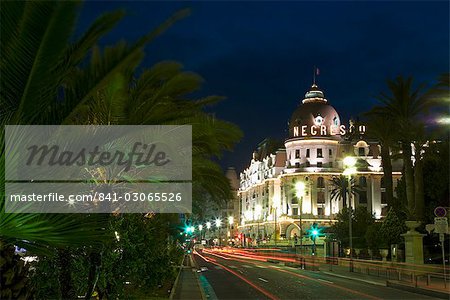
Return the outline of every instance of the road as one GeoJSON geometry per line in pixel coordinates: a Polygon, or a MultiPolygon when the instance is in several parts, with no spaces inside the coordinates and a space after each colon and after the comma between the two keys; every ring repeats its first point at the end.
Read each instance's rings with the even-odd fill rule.
{"type": "Polygon", "coordinates": [[[202,250],[194,251],[194,258],[199,267],[203,267],[204,271],[199,273],[200,283],[208,299],[212,300],[217,299],[435,299],[426,296],[368,283],[342,278],[316,271],[310,271],[269,263],[262,259],[260,260],[253,258],[208,250],[202,250]]]}

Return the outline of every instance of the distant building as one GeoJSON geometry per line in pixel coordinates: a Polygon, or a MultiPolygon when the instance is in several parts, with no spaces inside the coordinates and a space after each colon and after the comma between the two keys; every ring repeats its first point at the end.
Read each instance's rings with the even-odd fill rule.
{"type": "MultiPolygon", "coordinates": [[[[329,227],[335,220],[336,214],[344,207],[343,198],[332,199],[331,194],[335,187],[330,179],[341,176],[344,170],[343,158],[352,155],[357,161],[357,169],[353,177],[360,189],[359,193],[351,199],[352,208],[363,205],[378,218],[385,214],[386,202],[380,153],[380,147],[377,141],[367,139],[365,135],[366,126],[350,121],[349,127],[342,124],[338,112],[326,101],[324,93],[314,84],[292,115],[289,125],[289,134],[282,148],[260,158],[255,150],[249,166],[240,173],[239,190],[237,194],[240,208],[239,223],[239,232],[253,239],[273,239],[276,230],[278,237],[285,238],[300,237],[300,228],[305,232],[314,222],[323,227],[329,227]],[[302,182],[305,188],[301,198],[296,192],[296,182],[302,182]]],[[[392,161],[393,168],[394,188],[401,175],[402,161],[392,161]]]]}

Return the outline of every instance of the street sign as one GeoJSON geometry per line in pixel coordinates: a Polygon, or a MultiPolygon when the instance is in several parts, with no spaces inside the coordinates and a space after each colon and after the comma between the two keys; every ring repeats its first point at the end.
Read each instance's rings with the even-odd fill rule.
{"type": "Polygon", "coordinates": [[[446,234],[448,233],[448,221],[446,217],[435,217],[434,219],[435,229],[435,233],[446,234]]]}
{"type": "Polygon", "coordinates": [[[447,211],[446,208],[442,207],[437,207],[434,209],[434,213],[436,217],[445,217],[447,215],[447,211]]]}

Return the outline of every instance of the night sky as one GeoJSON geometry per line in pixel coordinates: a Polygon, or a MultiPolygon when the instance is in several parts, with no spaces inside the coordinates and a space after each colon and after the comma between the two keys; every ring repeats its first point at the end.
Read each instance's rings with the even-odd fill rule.
{"type": "Polygon", "coordinates": [[[205,83],[201,93],[205,95],[216,94],[226,96],[226,100],[213,107],[216,116],[239,125],[245,136],[232,153],[227,153],[221,161],[223,167],[234,166],[240,171],[248,165],[252,152],[258,143],[266,137],[283,139],[287,133],[287,121],[312,83],[313,66],[317,65],[320,70],[318,82],[330,104],[334,106],[346,124],[349,116],[355,116],[367,110],[376,103],[375,96],[386,89],[385,80],[401,74],[414,76],[417,82],[433,82],[438,75],[449,71],[449,5],[448,1],[436,2],[379,2],[89,2],[84,4],[77,29],[82,32],[101,12],[122,8],[129,14],[111,33],[102,40],[102,44],[110,44],[121,39],[132,41],[147,33],[177,10],[188,7],[192,9],[191,16],[179,22],[146,48],[146,57],[141,67],[149,67],[160,60],[176,60],[183,64],[186,70],[193,71],[204,77],[205,83]]]}

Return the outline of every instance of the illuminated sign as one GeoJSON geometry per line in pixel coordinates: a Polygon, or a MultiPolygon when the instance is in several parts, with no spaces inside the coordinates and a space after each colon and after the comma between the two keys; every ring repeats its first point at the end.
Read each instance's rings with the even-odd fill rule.
{"type": "MultiPolygon", "coordinates": [[[[305,125],[301,126],[293,126],[293,137],[304,136],[320,136],[341,135],[345,135],[348,131],[345,125],[339,125],[341,126],[333,125],[328,126],[324,125],[313,125],[311,126],[305,125]]],[[[358,128],[358,132],[361,134],[364,134],[366,130],[366,126],[361,124],[358,128]]],[[[351,132],[355,132],[355,126],[351,125],[349,131],[351,132]]]]}

